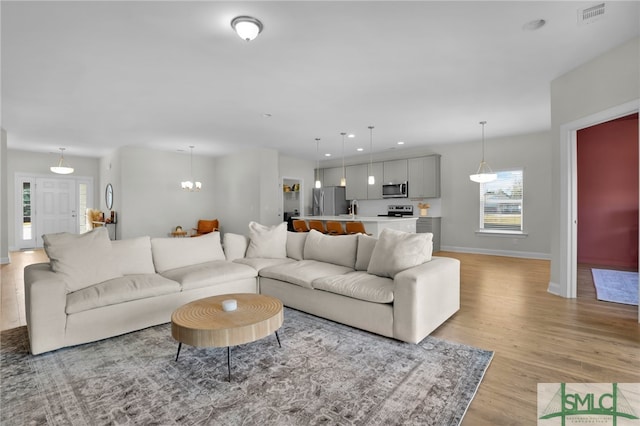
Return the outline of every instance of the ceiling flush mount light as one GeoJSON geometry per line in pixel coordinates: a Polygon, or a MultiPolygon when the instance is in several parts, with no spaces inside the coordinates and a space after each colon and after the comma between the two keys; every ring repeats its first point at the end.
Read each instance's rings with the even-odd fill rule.
{"type": "Polygon", "coordinates": [[[482,124],[482,160],[480,164],[476,174],[470,175],[470,180],[474,182],[481,183],[485,183],[493,181],[497,179],[497,174],[494,173],[490,167],[485,161],[484,154],[484,147],[485,143],[484,138],[484,127],[487,121],[482,121],[478,124],[482,124]]]}
{"type": "Polygon", "coordinates": [[[321,181],[319,175],[319,146],[320,138],[315,138],[316,144],[316,171],[315,188],[321,188],[321,181]]]}
{"type": "Polygon", "coordinates": [[[346,132],[341,132],[342,138],[342,177],[340,182],[340,186],[345,187],[346,187],[346,183],[345,162],[344,152],[345,144],[345,138],[346,132]]]}
{"type": "Polygon", "coordinates": [[[59,148],[60,152],[60,158],[57,165],[55,166],[51,166],[50,168],[51,172],[58,174],[70,174],[74,172],[74,168],[67,165],[65,165],[63,153],[65,149],[66,148],[59,148]]]}
{"type": "Polygon", "coordinates": [[[194,182],[193,175],[193,150],[194,146],[190,146],[190,172],[191,180],[181,182],[182,189],[191,192],[195,191],[199,191],[202,187],[202,183],[198,181],[194,182]]]}
{"type": "Polygon", "coordinates": [[[238,16],[231,21],[231,26],[238,35],[242,40],[250,41],[256,38],[260,34],[263,29],[263,24],[258,19],[248,16],[238,16]]]}
{"type": "Polygon", "coordinates": [[[369,169],[368,184],[370,185],[374,185],[375,183],[375,177],[373,174],[372,162],[373,142],[373,132],[374,126],[369,126],[370,134],[370,160],[369,169]]]}

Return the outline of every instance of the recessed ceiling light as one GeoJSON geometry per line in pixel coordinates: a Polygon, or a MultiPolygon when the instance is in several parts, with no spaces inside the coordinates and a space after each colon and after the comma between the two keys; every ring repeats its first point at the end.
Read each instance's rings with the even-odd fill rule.
{"type": "Polygon", "coordinates": [[[272,117],[272,114],[270,113],[263,113],[262,116],[264,118],[268,118],[272,117]]]}
{"type": "Polygon", "coordinates": [[[355,138],[355,134],[351,133],[346,136],[349,138],[355,138]]]}
{"type": "Polygon", "coordinates": [[[403,141],[398,141],[397,144],[399,145],[403,145],[406,143],[403,141]]]}
{"type": "Polygon", "coordinates": [[[331,155],[331,153],[325,153],[324,156],[326,157],[330,157],[331,155]]]}
{"type": "Polygon", "coordinates": [[[364,149],[365,148],[359,147],[356,149],[358,152],[362,152],[364,149]]]}
{"type": "Polygon", "coordinates": [[[523,25],[523,30],[530,31],[535,31],[541,28],[546,24],[546,20],[542,19],[537,19],[529,22],[523,25]]]}

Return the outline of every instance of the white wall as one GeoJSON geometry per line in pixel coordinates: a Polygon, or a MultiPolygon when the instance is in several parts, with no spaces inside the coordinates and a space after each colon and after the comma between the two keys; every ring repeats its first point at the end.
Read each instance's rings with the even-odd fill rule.
{"type": "Polygon", "coordinates": [[[114,202],[113,209],[118,212],[118,239],[148,235],[152,237],[166,237],[179,225],[187,231],[196,226],[198,219],[212,219],[216,217],[215,188],[215,160],[211,157],[193,155],[193,171],[195,179],[202,182],[203,188],[198,192],[187,192],[181,189],[180,183],[190,178],[190,160],[188,152],[169,152],[137,147],[126,147],[120,149],[115,157],[101,161],[101,204],[104,209],[104,189],[108,179],[113,179],[114,193],[114,202]],[[110,159],[112,168],[111,172],[106,171],[110,159]],[[119,180],[116,174],[119,170],[119,180]]]}
{"type": "Polygon", "coordinates": [[[9,228],[8,219],[8,210],[7,189],[8,181],[9,181],[7,173],[7,138],[6,131],[0,128],[0,170],[4,171],[0,175],[0,264],[4,264],[9,263],[9,248],[8,232],[9,228]]]}
{"type": "Polygon", "coordinates": [[[562,126],[580,119],[630,102],[634,102],[640,98],[640,38],[635,38],[558,78],[551,83],[552,189],[550,196],[552,201],[551,246],[551,273],[549,291],[571,298],[572,265],[570,251],[571,223],[573,214],[570,203],[571,195],[570,187],[572,176],[570,152],[561,130],[562,126]]]}
{"type": "MultiPolygon", "coordinates": [[[[33,175],[46,176],[59,176],[53,175],[49,168],[57,163],[59,158],[59,152],[50,154],[8,149],[7,152],[7,162],[6,173],[7,181],[6,196],[8,207],[8,243],[10,251],[15,245],[15,210],[16,206],[15,199],[15,174],[19,172],[33,175]]],[[[93,178],[94,184],[94,205],[98,206],[99,200],[98,198],[101,193],[98,188],[98,168],[99,160],[94,158],[70,156],[65,154],[65,162],[75,168],[73,177],[89,177],[93,178]]],[[[11,135],[9,132],[8,136],[10,139],[11,135]]]]}
{"type": "Polygon", "coordinates": [[[216,212],[222,232],[230,232],[247,235],[248,231],[247,225],[251,220],[267,225],[273,225],[282,221],[282,216],[278,214],[282,207],[279,183],[278,152],[270,149],[253,149],[215,159],[215,188],[216,212]]]}

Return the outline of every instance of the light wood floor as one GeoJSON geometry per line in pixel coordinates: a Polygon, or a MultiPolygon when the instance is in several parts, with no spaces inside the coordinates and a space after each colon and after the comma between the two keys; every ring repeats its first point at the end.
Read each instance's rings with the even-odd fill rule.
{"type": "MultiPolygon", "coordinates": [[[[489,425],[536,425],[537,383],[614,382],[640,382],[640,326],[637,319],[638,307],[597,301],[589,267],[580,265],[578,273],[578,299],[564,299],[547,293],[550,266],[548,261],[441,252],[437,254],[461,259],[461,310],[434,332],[434,336],[494,351],[494,358],[464,419],[464,426],[489,425]]],[[[22,268],[27,264],[47,260],[41,250],[30,253],[11,253],[12,264],[2,266],[1,273],[2,282],[1,291],[2,304],[1,327],[5,329],[25,324],[22,268]]]]}

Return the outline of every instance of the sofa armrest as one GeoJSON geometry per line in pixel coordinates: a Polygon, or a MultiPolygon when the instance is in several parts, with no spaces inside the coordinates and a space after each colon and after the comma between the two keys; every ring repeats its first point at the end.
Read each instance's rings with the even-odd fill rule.
{"type": "Polygon", "coordinates": [[[30,344],[32,354],[37,354],[59,348],[64,346],[66,322],[66,297],[67,293],[65,282],[61,276],[50,269],[49,263],[39,263],[26,266],[24,270],[25,304],[26,318],[30,344]]]}
{"type": "Polygon", "coordinates": [[[394,296],[394,337],[405,342],[417,343],[422,340],[451,316],[460,309],[460,263],[457,259],[433,256],[432,260],[416,267],[398,273],[394,280],[395,287],[394,296]]]}

